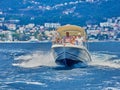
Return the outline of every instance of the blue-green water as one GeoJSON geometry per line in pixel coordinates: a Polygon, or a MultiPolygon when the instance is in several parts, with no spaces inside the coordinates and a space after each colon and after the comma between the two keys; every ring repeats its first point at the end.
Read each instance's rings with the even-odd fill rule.
{"type": "Polygon", "coordinates": [[[54,63],[54,60],[51,53],[51,43],[49,42],[46,42],[42,43],[0,43],[0,90],[120,90],[120,42],[92,42],[88,43],[88,48],[91,54],[93,61],[89,63],[88,67],[80,68],[68,68],[60,67],[54,63]]]}

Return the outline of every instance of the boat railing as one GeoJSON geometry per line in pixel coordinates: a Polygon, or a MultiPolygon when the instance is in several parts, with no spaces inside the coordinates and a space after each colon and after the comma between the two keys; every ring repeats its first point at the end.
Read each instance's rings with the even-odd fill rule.
{"type": "Polygon", "coordinates": [[[74,37],[76,36],[72,36],[66,40],[66,38],[62,37],[56,37],[53,41],[52,39],[52,44],[55,45],[71,45],[78,46],[82,46],[86,47],[86,40],[83,39],[85,38],[79,39],[76,37],[78,36],[74,37]]]}
{"type": "Polygon", "coordinates": [[[75,43],[74,44],[69,42],[65,43],[67,42],[55,43],[57,42],[52,42],[52,45],[59,45],[68,46],[66,45],[75,46],[81,46],[79,47],[83,46],[81,47],[86,47],[86,42],[82,42],[81,44],[75,43]]]}

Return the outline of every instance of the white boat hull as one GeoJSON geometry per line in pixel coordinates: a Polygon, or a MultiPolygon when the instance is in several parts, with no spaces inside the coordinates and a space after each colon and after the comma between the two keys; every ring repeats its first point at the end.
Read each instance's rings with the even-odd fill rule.
{"type": "Polygon", "coordinates": [[[61,45],[53,45],[52,48],[52,52],[56,63],[60,65],[71,66],[72,66],[78,63],[86,63],[92,60],[91,59],[91,58],[89,53],[85,47],[83,45],[82,47],[75,45],[65,45],[67,46],[61,45]]]}

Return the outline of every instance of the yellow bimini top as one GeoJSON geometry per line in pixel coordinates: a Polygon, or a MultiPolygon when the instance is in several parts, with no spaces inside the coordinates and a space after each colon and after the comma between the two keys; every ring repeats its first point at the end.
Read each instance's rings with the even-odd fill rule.
{"type": "Polygon", "coordinates": [[[58,34],[59,32],[60,37],[62,37],[66,36],[66,32],[69,32],[69,35],[72,36],[77,36],[79,33],[82,37],[86,38],[86,33],[84,29],[78,26],[74,25],[66,25],[59,27],[57,30],[58,34]]]}

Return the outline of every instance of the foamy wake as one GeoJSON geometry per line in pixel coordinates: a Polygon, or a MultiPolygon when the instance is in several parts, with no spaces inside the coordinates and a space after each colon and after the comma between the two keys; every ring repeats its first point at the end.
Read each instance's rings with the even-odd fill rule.
{"type": "MultiPolygon", "coordinates": [[[[13,59],[20,62],[14,63],[13,62],[13,66],[18,66],[26,68],[30,68],[42,66],[56,66],[54,59],[51,53],[49,52],[35,52],[32,54],[24,55],[17,57],[16,57],[13,59]]],[[[98,66],[102,66],[114,68],[120,68],[120,59],[111,60],[111,58],[115,58],[118,56],[116,55],[105,54],[99,53],[92,53],[92,62],[91,62],[87,65],[98,66]]]]}
{"type": "Polygon", "coordinates": [[[13,66],[18,66],[28,68],[36,67],[43,66],[55,66],[56,64],[55,65],[54,60],[51,53],[49,52],[50,53],[46,52],[34,52],[33,54],[25,55],[17,57],[14,58],[14,60],[20,61],[16,63],[13,63],[13,66]]]}
{"type": "Polygon", "coordinates": [[[92,55],[92,62],[89,63],[89,65],[98,66],[104,66],[114,68],[120,68],[120,59],[111,60],[111,58],[114,58],[118,56],[114,55],[104,54],[99,53],[95,53],[93,54],[92,55]]]}
{"type": "Polygon", "coordinates": [[[12,84],[16,83],[15,84],[17,83],[21,83],[31,85],[37,85],[47,87],[47,85],[46,84],[41,82],[38,82],[34,81],[36,82],[32,81],[16,81],[12,82],[7,82],[5,83],[9,85],[12,84]]]}

